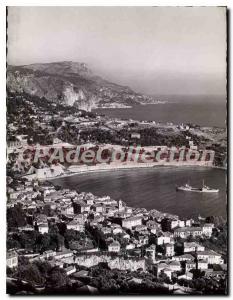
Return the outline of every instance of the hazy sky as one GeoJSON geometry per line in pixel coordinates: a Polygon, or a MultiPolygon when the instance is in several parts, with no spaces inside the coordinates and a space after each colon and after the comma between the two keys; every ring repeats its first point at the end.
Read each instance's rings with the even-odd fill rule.
{"type": "Polygon", "coordinates": [[[40,62],[48,62],[69,60],[82,62],[86,62],[92,70],[106,78],[121,84],[128,85],[138,91],[159,95],[194,94],[203,94],[212,95],[225,94],[226,78],[226,24],[224,8],[204,7],[190,7],[184,8],[172,7],[63,7],[10,7],[8,17],[8,64],[19,65],[40,62]]]}

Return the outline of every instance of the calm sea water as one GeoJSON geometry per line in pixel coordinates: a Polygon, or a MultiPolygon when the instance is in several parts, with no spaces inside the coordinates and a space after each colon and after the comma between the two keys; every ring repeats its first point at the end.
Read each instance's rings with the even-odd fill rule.
{"type": "Polygon", "coordinates": [[[220,169],[210,169],[198,167],[194,168],[184,167],[180,168],[164,167],[151,168],[136,170],[124,170],[84,174],[53,180],[54,183],[60,185],[64,188],[75,189],[79,191],[90,192],[99,196],[108,195],[117,200],[121,199],[129,205],[133,207],[144,207],[148,209],[156,209],[165,212],[173,213],[183,217],[195,217],[200,214],[205,217],[212,215],[226,217],[226,211],[227,207],[226,198],[226,186],[225,171],[220,169]],[[181,185],[189,181],[192,186],[201,186],[203,178],[208,186],[220,189],[219,194],[213,194],[180,192],[176,192],[176,185],[181,185]]]}
{"type": "Polygon", "coordinates": [[[202,126],[210,126],[225,127],[226,113],[226,104],[224,100],[218,103],[213,102],[199,101],[195,102],[180,102],[160,104],[134,106],[136,107],[121,109],[98,109],[93,111],[99,113],[104,114],[110,117],[126,119],[130,118],[136,120],[146,120],[160,122],[172,122],[175,124],[187,123],[191,123],[196,124],[202,126]]]}

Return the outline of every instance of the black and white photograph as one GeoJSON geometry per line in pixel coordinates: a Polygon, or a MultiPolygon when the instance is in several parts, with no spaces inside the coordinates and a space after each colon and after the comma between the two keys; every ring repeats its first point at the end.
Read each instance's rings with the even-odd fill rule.
{"type": "Polygon", "coordinates": [[[228,31],[229,9],[225,6],[8,6],[6,10],[6,149],[6,199],[6,293],[12,295],[100,295],[132,296],[143,295],[185,295],[212,296],[229,294],[228,273],[229,254],[228,243],[228,110],[228,31]]]}

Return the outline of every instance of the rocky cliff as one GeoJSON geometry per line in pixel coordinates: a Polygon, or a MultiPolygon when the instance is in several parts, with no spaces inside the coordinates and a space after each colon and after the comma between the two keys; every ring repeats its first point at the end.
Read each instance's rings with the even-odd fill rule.
{"type": "Polygon", "coordinates": [[[74,105],[81,109],[89,111],[94,108],[109,107],[124,107],[154,102],[153,98],[134,92],[128,87],[112,83],[94,74],[84,63],[72,62],[56,62],[58,63],[35,64],[20,66],[8,66],[7,71],[7,87],[9,91],[19,93],[23,92],[28,94],[37,96],[56,103],[60,102],[72,106],[74,105]]]}

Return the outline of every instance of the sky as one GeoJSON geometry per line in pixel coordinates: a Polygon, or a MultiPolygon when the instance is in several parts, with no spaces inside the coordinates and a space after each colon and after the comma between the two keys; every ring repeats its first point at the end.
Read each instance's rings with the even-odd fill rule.
{"type": "Polygon", "coordinates": [[[226,29],[225,8],[221,7],[108,7],[10,7],[8,14],[8,51],[7,60],[9,64],[16,65],[62,61],[70,61],[85,62],[97,74],[116,83],[127,85],[137,91],[154,95],[225,95],[226,91],[226,29]]]}

